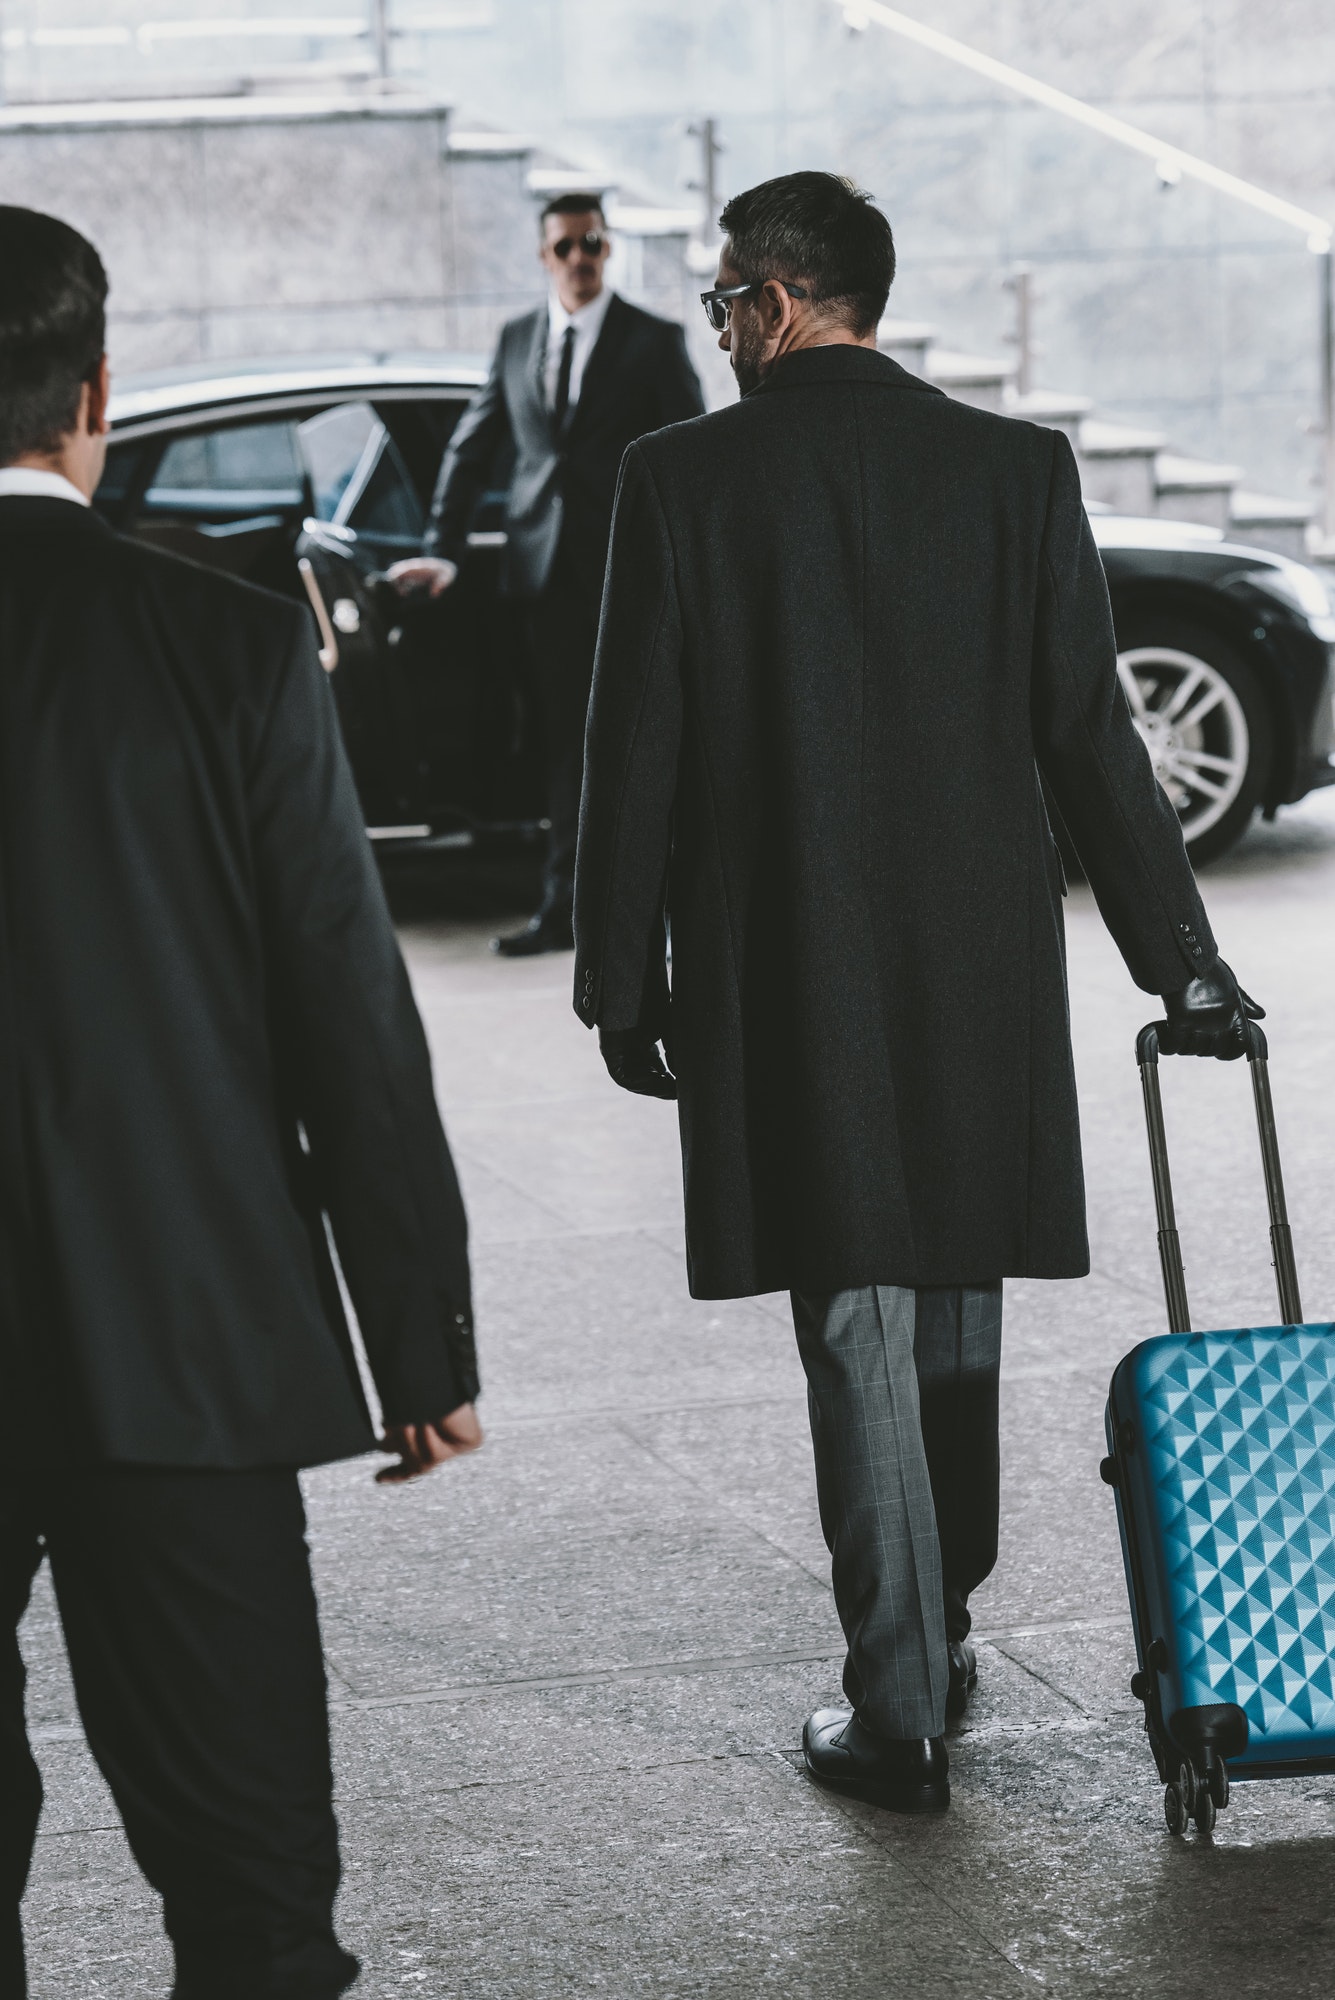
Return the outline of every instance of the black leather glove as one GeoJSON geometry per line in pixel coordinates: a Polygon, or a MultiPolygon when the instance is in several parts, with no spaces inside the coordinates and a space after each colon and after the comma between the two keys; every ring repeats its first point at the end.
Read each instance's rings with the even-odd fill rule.
{"type": "Polygon", "coordinates": [[[639,1029],[613,1031],[599,1029],[600,1049],[612,1080],[620,1087],[635,1093],[665,1099],[675,1099],[677,1094],[676,1080],[660,1056],[657,1037],[650,1031],[639,1029]]]}
{"type": "Polygon", "coordinates": [[[1192,981],[1179,992],[1163,996],[1167,1019],[1158,1030],[1161,1053],[1235,1060],[1246,1054],[1245,1021],[1263,1019],[1266,1012],[1241,989],[1230,967],[1220,958],[1209,972],[1192,981]]]}

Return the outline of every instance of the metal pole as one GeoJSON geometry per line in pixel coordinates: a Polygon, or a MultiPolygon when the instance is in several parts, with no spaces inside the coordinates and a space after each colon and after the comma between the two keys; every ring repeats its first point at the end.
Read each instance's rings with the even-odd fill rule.
{"type": "Polygon", "coordinates": [[[1037,351],[1033,339],[1033,313],[1034,303],[1032,266],[1020,265],[1005,281],[1015,296],[1015,331],[1008,337],[1017,350],[1016,390],[1022,396],[1028,395],[1034,386],[1034,362],[1037,351]]]}
{"type": "Polygon", "coordinates": [[[1335,553],[1335,253],[1329,245],[1317,253],[1320,288],[1320,316],[1322,475],[1323,500],[1321,520],[1323,553],[1335,553]]]}
{"type": "Polygon", "coordinates": [[[1175,1212],[1159,1079],[1156,1023],[1142,1030],[1136,1045],[1142,1086],[1158,1227],[1158,1243],[1169,1327],[1174,1332],[1191,1332],[1191,1320],[1175,1212]]]}
{"type": "Polygon", "coordinates": [[[1288,1325],[1301,1324],[1303,1316],[1290,1227],[1287,1211],[1263,1033],[1252,1023],[1248,1052],[1270,1221],[1270,1237],[1282,1323],[1288,1325]]]}
{"type": "Polygon", "coordinates": [[[389,79],[391,70],[390,51],[390,30],[388,16],[388,0],[371,0],[371,12],[370,29],[374,47],[378,77],[383,82],[389,79]]]}
{"type": "Polygon", "coordinates": [[[704,212],[701,240],[706,246],[715,240],[719,211],[718,159],[724,149],[716,134],[716,121],[712,116],[688,127],[689,135],[700,139],[702,160],[701,178],[688,184],[691,189],[702,193],[704,200],[704,212]]]}

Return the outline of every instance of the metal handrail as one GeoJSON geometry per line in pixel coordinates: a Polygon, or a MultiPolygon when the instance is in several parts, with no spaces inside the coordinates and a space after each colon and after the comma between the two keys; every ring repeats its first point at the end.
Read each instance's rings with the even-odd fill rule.
{"type": "Polygon", "coordinates": [[[1303,234],[1308,248],[1322,261],[1320,278],[1323,469],[1323,538],[1335,546],[1335,258],[1332,254],[1335,224],[1329,217],[1309,211],[1041,80],[884,4],[884,0],[831,0],[851,28],[864,30],[873,23],[1154,161],[1160,179],[1169,185],[1188,178],[1246,205],[1303,234]]]}

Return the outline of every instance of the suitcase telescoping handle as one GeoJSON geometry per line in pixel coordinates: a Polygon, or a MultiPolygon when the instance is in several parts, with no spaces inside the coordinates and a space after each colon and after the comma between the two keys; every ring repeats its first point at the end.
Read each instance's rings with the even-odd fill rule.
{"type": "MultiPolygon", "coordinates": [[[[1175,1213],[1158,1071],[1159,1060],[1158,1023],[1142,1028],[1136,1046],[1143,1093],[1158,1225],[1158,1240],[1170,1331],[1191,1331],[1190,1313],[1175,1213]]],[[[1290,1226],[1288,1221],[1268,1070],[1268,1050],[1265,1035],[1256,1022],[1246,1023],[1248,1065],[1250,1069],[1270,1219],[1270,1236],[1281,1318],[1285,1325],[1301,1324],[1302,1312],[1290,1226]]]]}

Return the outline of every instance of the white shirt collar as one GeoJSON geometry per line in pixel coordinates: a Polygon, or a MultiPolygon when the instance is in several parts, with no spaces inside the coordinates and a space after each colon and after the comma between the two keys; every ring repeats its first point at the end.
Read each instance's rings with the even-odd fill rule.
{"type": "Polygon", "coordinates": [[[19,495],[59,499],[87,507],[90,503],[86,495],[70,481],[60,474],[34,467],[13,465],[0,468],[0,497],[19,495]]]}
{"type": "Polygon", "coordinates": [[[558,340],[569,326],[574,326],[579,334],[596,339],[613,297],[612,289],[605,285],[597,297],[570,313],[562,306],[554,289],[549,295],[549,327],[553,341],[558,340]]]}

